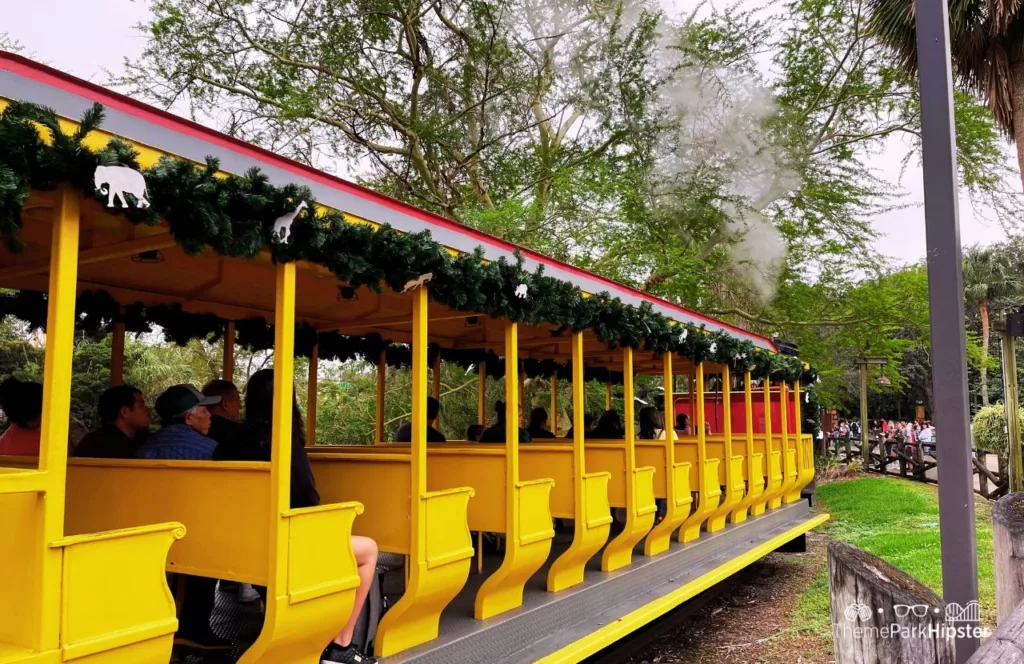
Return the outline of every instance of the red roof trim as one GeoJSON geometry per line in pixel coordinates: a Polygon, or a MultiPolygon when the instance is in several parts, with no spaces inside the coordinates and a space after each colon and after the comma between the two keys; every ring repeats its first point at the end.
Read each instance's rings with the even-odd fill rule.
{"type": "Polygon", "coordinates": [[[0,66],[15,74],[83,96],[123,112],[181,133],[210,142],[258,160],[268,162],[296,174],[374,201],[430,224],[448,229],[510,252],[519,251],[523,256],[605,284],[610,291],[625,291],[652,303],[656,303],[722,327],[743,336],[759,339],[775,347],[771,340],[611,280],[511,243],[359,185],[318,170],[173,114],[16,54],[0,51],[0,66]]]}

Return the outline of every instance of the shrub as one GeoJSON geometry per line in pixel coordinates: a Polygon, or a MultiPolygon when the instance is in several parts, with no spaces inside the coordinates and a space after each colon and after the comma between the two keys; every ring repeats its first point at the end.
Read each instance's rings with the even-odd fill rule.
{"type": "MultiPolygon", "coordinates": [[[[977,412],[972,421],[971,429],[974,448],[1003,456],[1007,454],[1008,441],[1007,437],[1005,412],[1003,404],[995,404],[983,408],[977,412]]],[[[1024,422],[1024,409],[1018,409],[1020,419],[1024,422]]]]}

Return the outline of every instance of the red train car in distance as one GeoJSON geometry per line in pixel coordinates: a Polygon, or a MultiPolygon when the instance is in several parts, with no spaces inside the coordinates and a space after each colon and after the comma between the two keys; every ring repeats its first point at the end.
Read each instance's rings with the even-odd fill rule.
{"type": "MultiPolygon", "coordinates": [[[[722,392],[705,392],[705,416],[710,425],[712,434],[720,434],[724,432],[724,405],[722,392]]],[[[734,390],[731,394],[730,403],[733,434],[746,433],[746,422],[743,392],[734,390]]],[[[753,433],[765,433],[765,418],[763,389],[753,389],[752,394],[753,433]]],[[[771,389],[771,416],[772,432],[781,432],[781,390],[776,387],[771,389]]],[[[694,409],[689,394],[675,394],[675,415],[686,414],[692,422],[694,409]]],[[[788,433],[797,433],[797,425],[794,415],[794,392],[788,390],[788,433]]]]}

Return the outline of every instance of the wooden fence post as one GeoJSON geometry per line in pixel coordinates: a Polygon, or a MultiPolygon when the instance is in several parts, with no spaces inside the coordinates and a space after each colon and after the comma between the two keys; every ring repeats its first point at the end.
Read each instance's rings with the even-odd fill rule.
{"type": "Polygon", "coordinates": [[[993,545],[996,591],[997,624],[1002,624],[1024,598],[1024,538],[1024,493],[1012,493],[998,500],[993,507],[993,545]]]}
{"type": "Polygon", "coordinates": [[[888,664],[898,662],[921,664],[954,664],[954,642],[950,631],[944,629],[945,605],[936,594],[912,577],[873,555],[838,540],[828,545],[829,584],[836,664],[888,664]]]}
{"type": "Polygon", "coordinates": [[[969,659],[966,664],[1024,664],[1024,602],[1015,608],[1006,620],[1001,620],[997,629],[969,659]]]}

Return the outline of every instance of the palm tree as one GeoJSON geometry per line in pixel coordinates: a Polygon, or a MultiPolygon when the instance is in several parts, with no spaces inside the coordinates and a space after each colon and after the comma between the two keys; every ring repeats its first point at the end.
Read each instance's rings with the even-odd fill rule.
{"type": "MultiPolygon", "coordinates": [[[[1024,179],[1024,17],[1020,0],[948,0],[950,41],[954,73],[959,84],[968,91],[985,98],[998,128],[1015,143],[1023,183],[1024,179]]],[[[917,70],[917,50],[915,28],[915,0],[869,0],[871,4],[871,24],[874,34],[895,53],[902,68],[914,76],[917,70]]]]}
{"type": "Polygon", "coordinates": [[[987,374],[987,368],[990,333],[989,306],[993,301],[1017,296],[1021,293],[1022,283],[1008,247],[998,247],[985,249],[974,247],[966,251],[964,257],[964,282],[965,298],[968,304],[977,308],[982,328],[982,344],[983,360],[980,372],[982,402],[984,406],[989,405],[987,374]]]}

